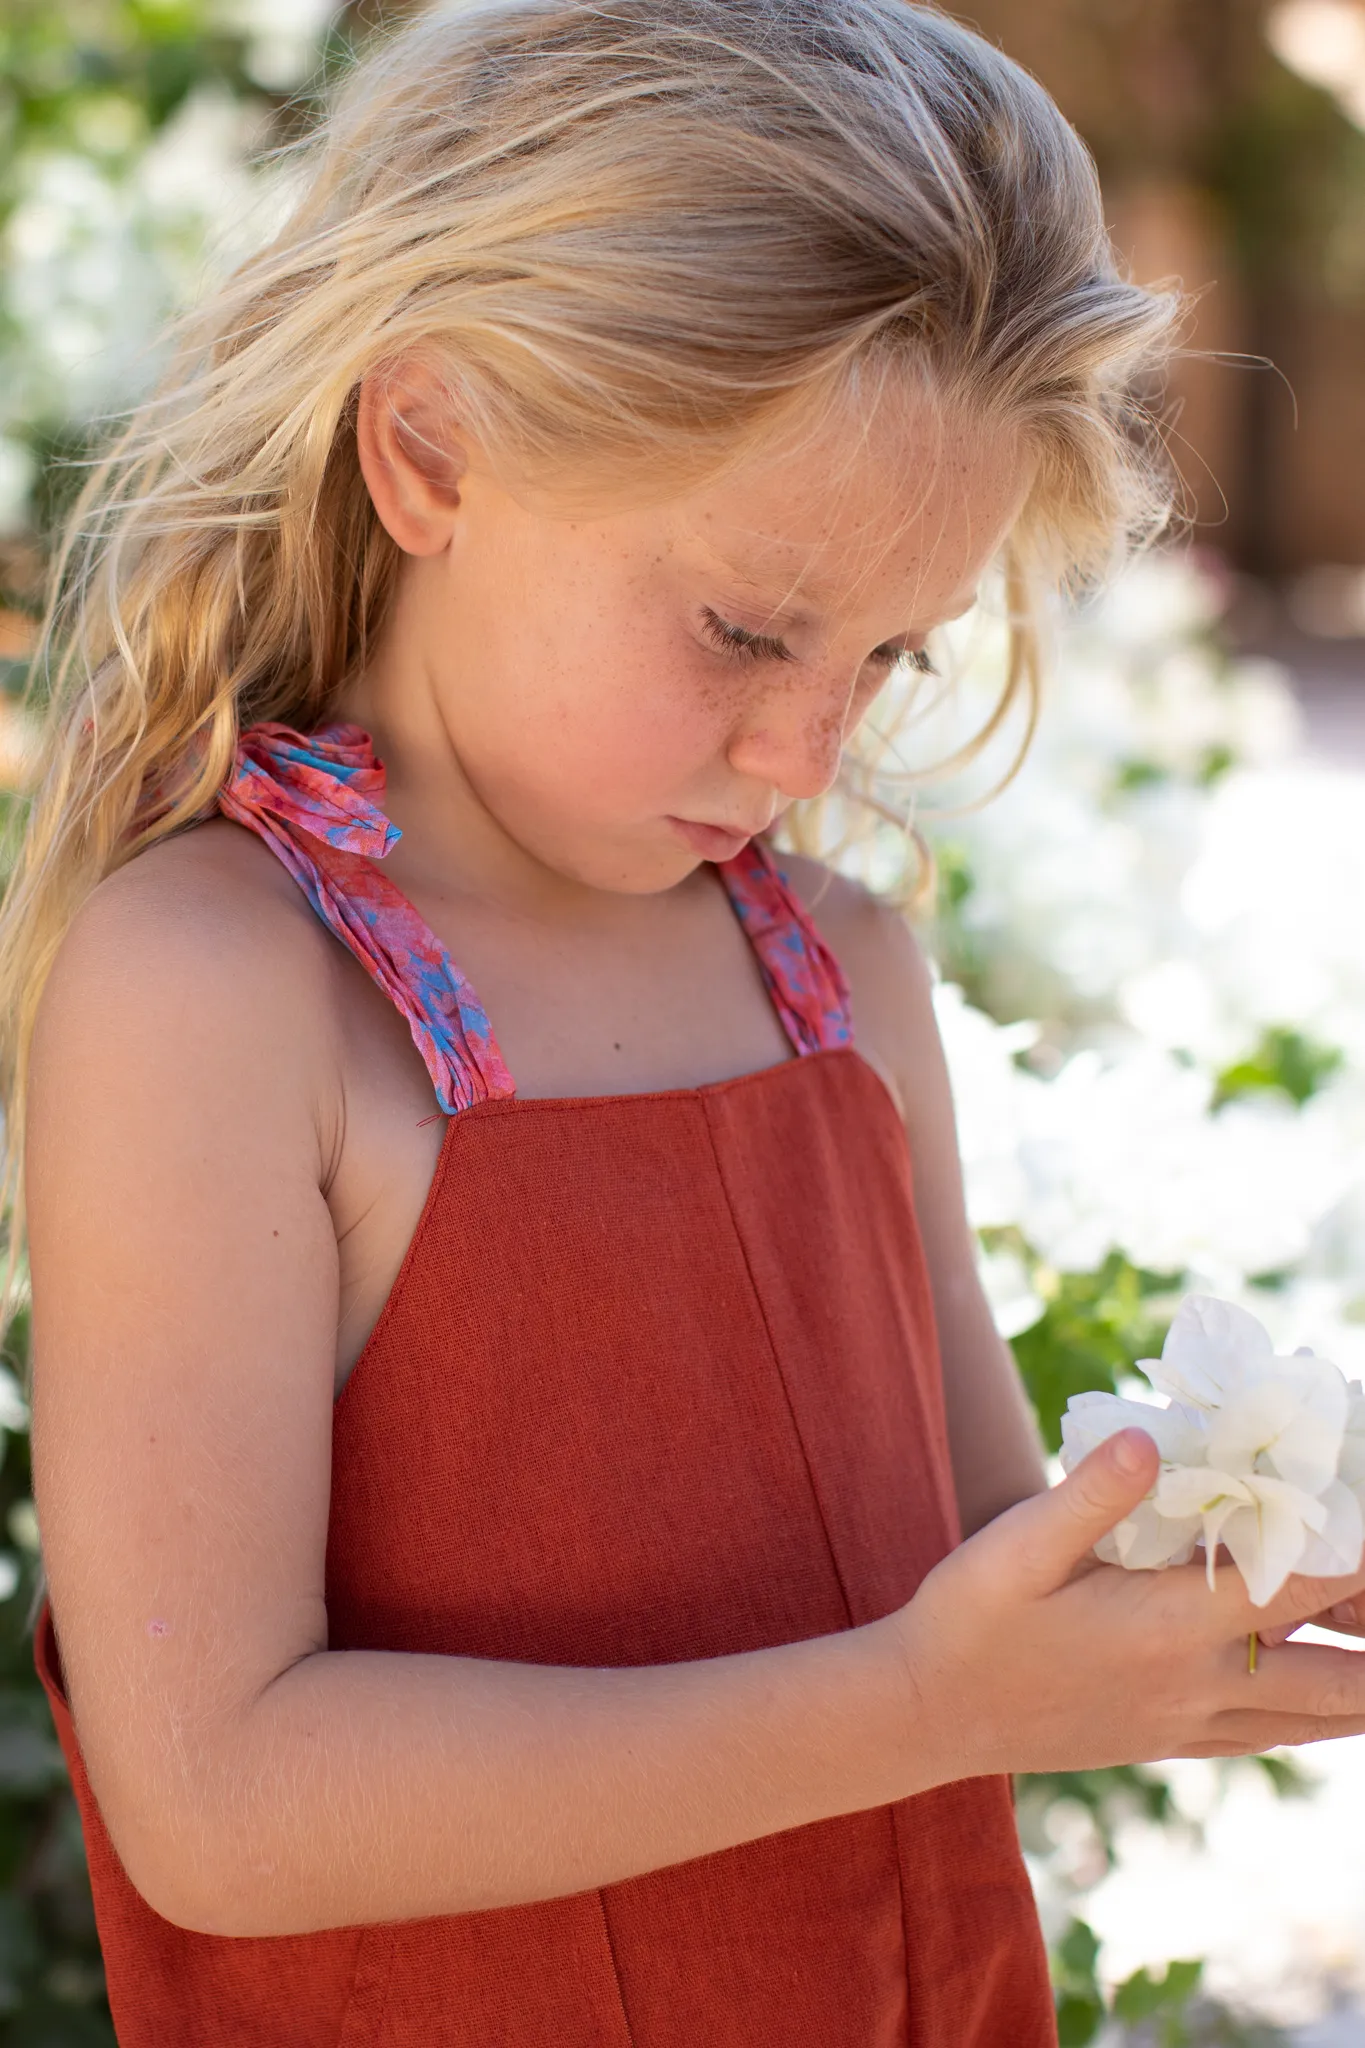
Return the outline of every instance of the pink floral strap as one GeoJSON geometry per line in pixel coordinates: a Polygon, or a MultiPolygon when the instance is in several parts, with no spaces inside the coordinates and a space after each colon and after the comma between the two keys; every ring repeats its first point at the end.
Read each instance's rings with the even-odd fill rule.
{"type": "Polygon", "coordinates": [[[853,1044],[850,989],[837,959],[821,937],[770,851],[761,841],[752,840],[737,857],[717,866],[735,912],[756,954],[764,982],[790,1040],[800,1055],[853,1044]]]}
{"type": "MultiPolygon", "coordinates": [[[[315,910],[406,1018],[443,1110],[452,1115],[480,1101],[516,1092],[482,1003],[443,945],[377,865],[401,836],[381,809],[386,777],[367,733],[358,726],[335,722],[305,736],[280,723],[262,723],[241,735],[231,775],[218,800],[222,814],[257,833],[291,872],[315,910]]],[[[841,970],[767,849],[756,841],[718,869],[738,918],[757,955],[764,982],[798,1055],[852,1043],[849,991],[841,970]]]]}
{"type": "Polygon", "coordinates": [[[488,1019],[472,987],[405,896],[384,876],[377,865],[401,836],[380,809],[386,775],[363,728],[338,722],[304,736],[281,724],[265,723],[246,731],[239,742],[232,774],[218,801],[221,813],[256,832],[287,867],[320,917],[361,963],[406,1019],[444,1112],[452,1115],[482,1100],[513,1095],[515,1085],[504,1064],[488,1019]]]}

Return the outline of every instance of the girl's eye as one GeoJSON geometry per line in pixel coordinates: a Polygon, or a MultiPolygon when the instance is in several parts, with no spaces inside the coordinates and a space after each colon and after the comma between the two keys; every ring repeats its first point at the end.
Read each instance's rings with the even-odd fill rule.
{"type": "Polygon", "coordinates": [[[777,661],[790,661],[795,658],[782,641],[772,637],[753,633],[744,628],[726,621],[707,606],[702,606],[702,619],[707,634],[717,645],[742,660],[753,662],[764,660],[777,661]]]}
{"type": "Polygon", "coordinates": [[[940,673],[925,648],[885,650],[886,654],[892,658],[896,664],[908,667],[921,674],[936,676],[940,673]]]}
{"type": "MultiPolygon", "coordinates": [[[[723,619],[709,607],[702,606],[702,620],[708,636],[727,652],[742,660],[753,662],[764,660],[790,662],[795,658],[784,642],[770,636],[757,634],[723,619]]],[[[869,659],[888,670],[898,666],[905,666],[923,674],[938,675],[938,671],[925,649],[885,647],[874,650],[869,659]]]]}

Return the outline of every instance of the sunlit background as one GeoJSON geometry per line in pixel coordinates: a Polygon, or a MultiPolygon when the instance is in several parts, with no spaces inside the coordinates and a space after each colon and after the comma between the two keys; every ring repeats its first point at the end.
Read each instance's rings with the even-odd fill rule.
{"type": "MultiPolygon", "coordinates": [[[[1167,421],[1187,513],[1181,546],[1137,565],[1104,600],[1061,622],[1044,723],[1025,772],[985,808],[961,809],[990,780],[922,792],[919,814],[939,858],[938,910],[928,923],[985,1280],[1051,1439],[1069,1393],[1130,1381],[1188,1287],[1243,1299],[1289,1348],[1307,1343],[1365,1377],[1365,0],[984,0],[964,14],[1041,76],[1096,151],[1117,244],[1143,282],[1177,277],[1196,300],[1167,421]]],[[[19,804],[32,752],[19,700],[49,534],[93,434],[155,376],[161,319],[271,230],[291,195],[266,153],[307,121],[318,81],[374,31],[374,14],[301,0],[4,0],[0,54],[0,787],[19,804]]],[[[1054,1952],[1063,2043],[1295,2041],[1305,2048],[1365,2045],[1365,1743],[1227,1765],[1194,1764],[1023,1782],[1019,1816],[1054,1952]]],[[[0,1380],[0,2048],[111,2042],[76,1817],[23,1630],[37,1546],[18,1378],[0,1380]]],[[[949,697],[912,706],[896,742],[907,761],[930,760],[988,698],[1002,654],[990,603],[941,649],[949,697]]],[[[859,861],[875,882],[895,878],[904,846],[892,828],[859,861]]]]}

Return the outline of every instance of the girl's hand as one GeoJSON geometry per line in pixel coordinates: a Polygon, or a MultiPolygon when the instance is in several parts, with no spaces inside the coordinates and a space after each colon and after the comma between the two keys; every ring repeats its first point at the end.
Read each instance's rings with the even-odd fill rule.
{"type": "Polygon", "coordinates": [[[912,1694],[906,1735],[921,1762],[932,1753],[936,1781],[987,1773],[1069,1770],[1183,1755],[1225,1757],[1365,1731],[1365,1659],[1350,1650],[1284,1642],[1262,1652],[1256,1673],[1248,1673],[1246,1642],[1250,1631],[1282,1632],[1365,1590],[1365,1571],[1340,1579],[1293,1578],[1267,1608],[1254,1608],[1234,1566],[1220,1566],[1211,1592],[1202,1563],[1155,1572],[1131,1572],[1090,1563],[1091,1546],[1145,1495],[1157,1475],[1157,1448],[1142,1430],[1128,1429],[1098,1448],[1060,1485],[1006,1512],[944,1560],[891,1622],[898,1635],[912,1694]]]}

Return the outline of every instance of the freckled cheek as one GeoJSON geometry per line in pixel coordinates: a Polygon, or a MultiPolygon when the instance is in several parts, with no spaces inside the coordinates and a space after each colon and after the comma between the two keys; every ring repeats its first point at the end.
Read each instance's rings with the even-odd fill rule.
{"type": "Polygon", "coordinates": [[[831,763],[836,763],[845,740],[847,725],[844,706],[822,708],[814,713],[807,723],[805,733],[807,751],[814,759],[831,763]]]}
{"type": "Polygon", "coordinates": [[[560,781],[571,774],[583,795],[608,808],[652,807],[722,755],[734,715],[733,698],[675,662],[660,659],[652,664],[633,664],[609,681],[600,676],[564,677],[553,720],[555,760],[543,755],[546,771],[560,781]]]}
{"type": "Polygon", "coordinates": [[[585,771],[583,784],[607,807],[652,809],[678,792],[694,775],[710,766],[723,751],[727,729],[699,712],[695,704],[646,688],[633,703],[618,705],[595,725],[579,757],[585,771]]]}

